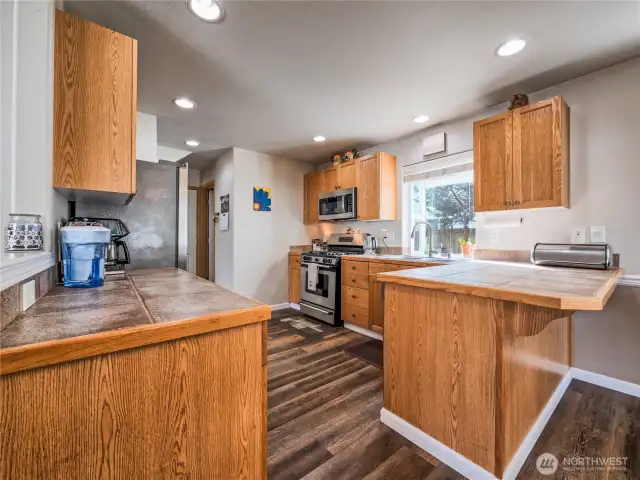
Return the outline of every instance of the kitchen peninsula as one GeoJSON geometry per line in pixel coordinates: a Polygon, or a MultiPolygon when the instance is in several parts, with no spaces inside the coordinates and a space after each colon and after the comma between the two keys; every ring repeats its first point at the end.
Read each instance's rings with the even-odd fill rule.
{"type": "Polygon", "coordinates": [[[107,279],[105,286],[97,289],[68,289],[58,286],[0,332],[0,427],[2,431],[0,478],[239,478],[266,478],[266,323],[271,315],[270,307],[244,297],[181,270],[166,268],[134,271],[118,280],[107,279]]]}
{"type": "Polygon", "coordinates": [[[384,284],[384,404],[381,420],[438,456],[446,456],[445,463],[462,465],[462,473],[471,478],[511,478],[519,469],[517,452],[550,400],[559,398],[571,379],[568,374],[572,361],[572,312],[578,310],[602,310],[615,287],[621,270],[598,271],[542,267],[521,263],[473,261],[379,274],[375,280],[384,284]]]}

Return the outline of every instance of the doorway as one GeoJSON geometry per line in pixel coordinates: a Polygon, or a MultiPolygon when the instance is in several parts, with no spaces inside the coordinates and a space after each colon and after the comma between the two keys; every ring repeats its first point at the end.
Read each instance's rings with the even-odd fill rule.
{"type": "Polygon", "coordinates": [[[214,213],[215,209],[214,196],[214,182],[210,181],[199,187],[189,187],[189,219],[191,223],[189,227],[189,271],[202,278],[215,282],[215,270],[214,213]]]}

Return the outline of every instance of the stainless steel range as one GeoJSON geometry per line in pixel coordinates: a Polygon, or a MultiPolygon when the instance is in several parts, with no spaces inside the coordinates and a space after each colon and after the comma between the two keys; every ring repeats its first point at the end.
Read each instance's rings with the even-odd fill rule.
{"type": "Polygon", "coordinates": [[[341,303],[341,257],[345,255],[360,255],[365,253],[366,234],[331,234],[328,243],[328,251],[303,253],[301,260],[300,290],[301,294],[300,307],[302,312],[317,319],[335,326],[342,326],[340,307],[341,303]]]}

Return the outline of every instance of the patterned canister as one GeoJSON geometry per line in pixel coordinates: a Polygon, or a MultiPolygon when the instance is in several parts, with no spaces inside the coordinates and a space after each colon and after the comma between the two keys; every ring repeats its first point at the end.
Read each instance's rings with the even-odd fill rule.
{"type": "Polygon", "coordinates": [[[10,214],[9,223],[5,229],[4,236],[5,251],[9,252],[32,251],[37,251],[42,250],[44,245],[42,225],[40,221],[40,215],[32,214],[10,214]]]}

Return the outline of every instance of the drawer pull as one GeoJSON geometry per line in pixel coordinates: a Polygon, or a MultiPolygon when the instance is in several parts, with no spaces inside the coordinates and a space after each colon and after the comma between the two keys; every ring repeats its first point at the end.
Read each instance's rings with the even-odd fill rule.
{"type": "Polygon", "coordinates": [[[354,264],[352,267],[352,270],[356,270],[356,266],[354,264]]]}
{"type": "Polygon", "coordinates": [[[357,295],[352,295],[353,300],[354,299],[357,299],[358,298],[357,295]]]}
{"type": "Polygon", "coordinates": [[[352,313],[351,316],[352,318],[356,318],[356,314],[354,313],[352,313]]]}
{"type": "Polygon", "coordinates": [[[352,278],[352,283],[355,283],[356,279],[354,278],[352,278]]]}

